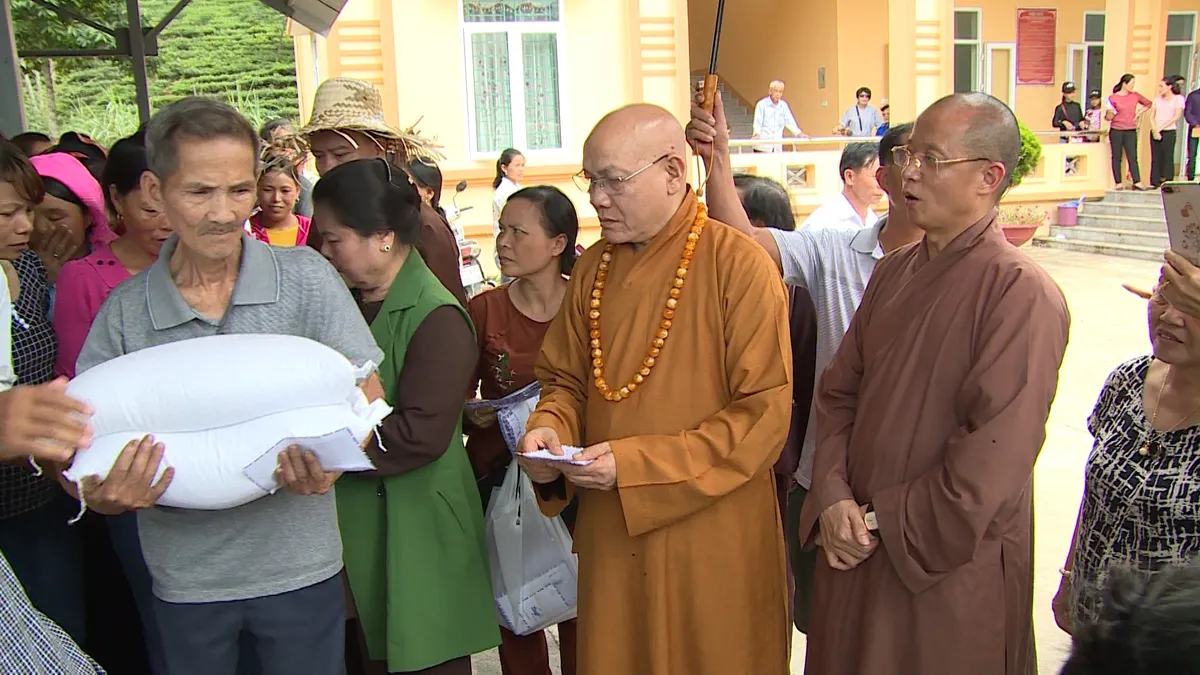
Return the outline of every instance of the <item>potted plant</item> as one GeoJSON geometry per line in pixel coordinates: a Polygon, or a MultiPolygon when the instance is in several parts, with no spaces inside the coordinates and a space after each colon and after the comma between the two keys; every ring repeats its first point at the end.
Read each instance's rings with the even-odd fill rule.
{"type": "Polygon", "coordinates": [[[1040,227],[1045,224],[1047,213],[1044,209],[1033,206],[1005,206],[1000,208],[997,220],[1000,224],[1007,240],[1015,246],[1021,246],[1033,238],[1040,227]]]}
{"type": "MultiPolygon", "coordinates": [[[[1047,214],[1043,209],[1027,206],[1006,206],[1000,208],[997,220],[1002,228],[1008,241],[1016,246],[1023,245],[1033,238],[1038,228],[1046,222],[1047,214]]],[[[1015,187],[1038,166],[1042,153],[1042,146],[1036,135],[1025,124],[1018,122],[1021,138],[1021,149],[1008,189],[1015,187]]]]}

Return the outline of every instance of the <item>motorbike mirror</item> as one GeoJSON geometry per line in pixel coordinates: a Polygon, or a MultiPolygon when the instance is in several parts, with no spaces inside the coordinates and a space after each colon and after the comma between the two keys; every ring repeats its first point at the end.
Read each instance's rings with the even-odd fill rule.
{"type": "Polygon", "coordinates": [[[467,189],[467,182],[464,180],[457,183],[455,187],[455,193],[461,193],[467,189]]]}

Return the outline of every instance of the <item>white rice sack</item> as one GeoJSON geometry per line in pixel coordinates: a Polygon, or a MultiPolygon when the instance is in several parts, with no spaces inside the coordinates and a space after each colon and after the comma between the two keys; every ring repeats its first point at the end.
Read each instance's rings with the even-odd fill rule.
{"type": "Polygon", "coordinates": [[[245,334],[212,336],[167,344],[124,355],[78,375],[68,386],[68,394],[91,404],[96,412],[91,421],[95,438],[91,447],[78,453],[66,476],[74,482],[93,474],[105,478],[126,443],[149,434],[164,445],[164,458],[159,474],[168,466],[175,467],[174,479],[157,504],[173,507],[210,510],[232,508],[270,494],[243,473],[249,465],[286,439],[321,436],[347,429],[357,442],[363,441],[391,410],[382,400],[369,404],[357,384],[374,369],[374,363],[358,370],[338,351],[306,338],[282,335],[245,334]]]}

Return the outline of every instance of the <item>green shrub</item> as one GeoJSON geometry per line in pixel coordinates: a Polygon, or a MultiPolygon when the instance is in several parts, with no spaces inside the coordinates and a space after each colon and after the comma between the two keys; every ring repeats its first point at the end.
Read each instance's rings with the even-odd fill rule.
{"type": "Polygon", "coordinates": [[[1020,184],[1022,180],[1036,168],[1042,156],[1042,144],[1032,130],[1027,127],[1024,123],[1018,122],[1021,136],[1021,150],[1011,180],[1010,189],[1020,184]]]}

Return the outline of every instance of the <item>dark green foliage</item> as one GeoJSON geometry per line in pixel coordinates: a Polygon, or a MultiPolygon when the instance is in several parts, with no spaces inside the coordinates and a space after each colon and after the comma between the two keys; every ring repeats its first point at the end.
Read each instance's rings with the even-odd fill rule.
{"type": "MultiPolygon", "coordinates": [[[[149,61],[151,102],[153,110],[188,95],[216,96],[236,106],[257,125],[275,117],[296,117],[298,113],[293,42],[285,32],[285,18],[257,0],[194,0],[159,37],[160,54],[149,61]]],[[[27,63],[25,92],[30,129],[50,130],[49,99],[54,101],[58,129],[83,131],[108,144],[136,129],[138,124],[134,92],[127,59],[54,59],[53,96],[48,95],[44,69],[27,63]]],[[[24,0],[13,0],[19,47],[108,47],[112,40],[78,23],[64,29],[56,16],[43,16],[44,10],[24,0]],[[45,37],[28,37],[51,25],[58,26],[45,37]],[[101,40],[101,44],[88,43],[88,39],[101,40]]],[[[66,0],[76,6],[91,6],[106,25],[124,25],[123,0],[66,0]],[[110,12],[114,4],[120,11],[110,12]]],[[[175,0],[141,0],[144,23],[152,27],[175,4],[175,0]]]]}
{"type": "Polygon", "coordinates": [[[1022,145],[1020,154],[1011,181],[1010,189],[1020,184],[1023,178],[1035,170],[1042,156],[1042,145],[1036,134],[1023,123],[1019,123],[1022,145]]]}

